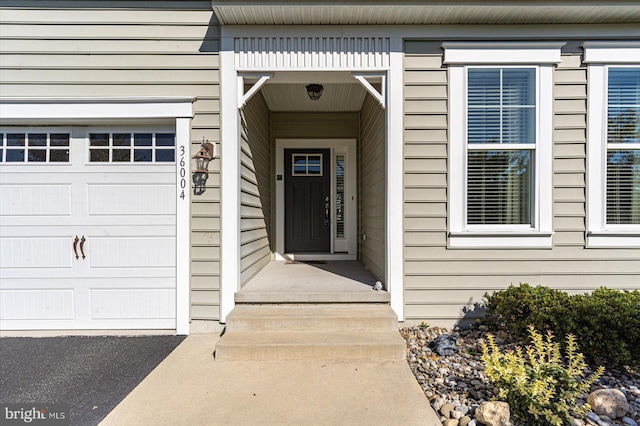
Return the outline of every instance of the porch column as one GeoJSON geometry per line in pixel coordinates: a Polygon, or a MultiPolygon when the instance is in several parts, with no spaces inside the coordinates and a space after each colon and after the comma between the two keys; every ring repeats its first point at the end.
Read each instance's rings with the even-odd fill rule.
{"type": "Polygon", "coordinates": [[[387,101],[386,116],[387,125],[386,130],[386,230],[386,278],[387,288],[391,296],[391,306],[401,322],[404,320],[404,258],[403,235],[404,230],[403,217],[403,196],[404,192],[403,177],[403,147],[404,143],[403,124],[403,45],[402,38],[390,38],[390,67],[388,74],[386,92],[387,101]]]}
{"type": "Polygon", "coordinates": [[[235,67],[233,37],[222,37],[221,42],[220,88],[221,102],[221,199],[220,282],[220,322],[225,323],[227,315],[234,309],[234,293],[239,290],[240,282],[240,157],[239,130],[240,122],[239,118],[238,101],[237,73],[235,67]]]}

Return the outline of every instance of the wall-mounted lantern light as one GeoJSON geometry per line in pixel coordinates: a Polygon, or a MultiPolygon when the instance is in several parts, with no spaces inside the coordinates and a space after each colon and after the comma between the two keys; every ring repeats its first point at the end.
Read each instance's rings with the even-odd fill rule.
{"type": "Polygon", "coordinates": [[[306,86],[307,93],[311,100],[318,100],[321,96],[323,92],[323,86],[319,84],[310,84],[306,86]]]}
{"type": "Polygon", "coordinates": [[[206,182],[208,178],[208,169],[210,161],[215,157],[215,145],[203,139],[200,150],[193,157],[196,161],[196,170],[193,175],[194,191],[194,195],[200,195],[206,191],[206,182]]]}

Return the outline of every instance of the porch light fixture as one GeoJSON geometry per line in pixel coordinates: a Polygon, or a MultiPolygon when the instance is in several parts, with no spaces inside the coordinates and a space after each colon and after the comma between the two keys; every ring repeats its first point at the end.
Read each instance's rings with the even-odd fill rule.
{"type": "Polygon", "coordinates": [[[213,144],[203,139],[200,150],[193,157],[196,161],[196,170],[193,175],[194,191],[194,195],[200,195],[205,192],[206,188],[205,186],[208,178],[208,168],[210,161],[215,157],[215,148],[213,144]]]}
{"type": "Polygon", "coordinates": [[[317,100],[321,97],[323,90],[323,86],[319,84],[310,84],[306,86],[307,93],[311,100],[317,100]]]}

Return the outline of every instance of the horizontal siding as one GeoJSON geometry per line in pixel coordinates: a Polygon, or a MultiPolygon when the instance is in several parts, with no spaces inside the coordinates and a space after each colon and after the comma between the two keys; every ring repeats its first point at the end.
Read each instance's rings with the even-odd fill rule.
{"type": "MultiPolygon", "coordinates": [[[[191,130],[191,157],[197,150],[202,139],[220,141],[219,62],[219,29],[209,1],[128,1],[102,2],[95,1],[37,2],[10,2],[21,7],[3,7],[0,14],[0,91],[3,97],[98,98],[189,97],[194,99],[194,117],[191,130]]],[[[200,196],[192,196],[191,220],[191,319],[219,319],[220,197],[220,163],[217,158],[210,164],[206,192],[200,196]]]]}
{"type": "Polygon", "coordinates": [[[447,248],[447,171],[448,134],[447,129],[447,82],[441,54],[426,53],[405,55],[404,200],[405,314],[406,320],[426,320],[431,324],[451,325],[473,320],[483,314],[479,306],[485,293],[502,289],[521,282],[544,285],[574,293],[586,292],[601,286],[625,289],[639,288],[640,284],[640,251],[632,249],[585,249],[586,215],[586,117],[587,71],[578,55],[563,55],[563,61],[554,72],[554,120],[553,175],[554,246],[552,250],[468,250],[447,248]]]}
{"type": "Polygon", "coordinates": [[[242,110],[241,119],[241,243],[240,253],[241,259],[241,286],[245,284],[271,260],[271,240],[270,236],[271,228],[271,172],[269,116],[269,110],[261,93],[256,93],[242,110]]]}
{"type": "Polygon", "coordinates": [[[359,136],[359,113],[293,113],[271,112],[271,128],[272,138],[276,139],[283,138],[313,139],[330,138],[346,138],[357,139],[359,136]]]}
{"type": "Polygon", "coordinates": [[[361,260],[374,276],[383,281],[385,280],[385,146],[385,118],[384,111],[371,96],[367,95],[361,111],[360,172],[361,203],[360,224],[361,234],[367,236],[366,241],[361,242],[361,260]]]}

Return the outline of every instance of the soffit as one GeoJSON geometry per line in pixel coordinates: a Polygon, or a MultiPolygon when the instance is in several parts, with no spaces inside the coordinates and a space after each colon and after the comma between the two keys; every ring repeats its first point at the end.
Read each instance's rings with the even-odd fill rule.
{"type": "Polygon", "coordinates": [[[410,25],[439,24],[443,25],[460,24],[586,24],[631,23],[640,22],[640,2],[625,0],[591,1],[546,0],[542,1],[500,0],[484,3],[477,0],[455,0],[451,1],[433,0],[420,1],[406,0],[400,2],[378,1],[350,0],[344,2],[336,0],[314,1],[308,0],[278,1],[212,0],[213,7],[221,23],[228,25],[410,25]]]}

